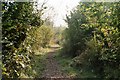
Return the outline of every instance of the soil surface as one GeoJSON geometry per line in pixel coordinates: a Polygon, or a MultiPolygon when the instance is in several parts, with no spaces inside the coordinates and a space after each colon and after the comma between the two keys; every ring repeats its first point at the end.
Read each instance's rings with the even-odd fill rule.
{"type": "Polygon", "coordinates": [[[48,78],[51,80],[53,79],[50,79],[51,78],[56,79],[54,80],[58,80],[59,77],[59,80],[64,80],[62,79],[66,80],[71,80],[67,78],[69,77],[64,73],[62,72],[58,63],[55,59],[55,55],[53,54],[56,54],[58,49],[60,48],[58,47],[50,47],[52,48],[52,52],[51,50],[48,54],[47,52],[47,57],[45,63],[46,66],[44,71],[42,75],[42,78],[48,78]],[[66,78],[67,79],[65,79],[65,78],[66,78]]]}

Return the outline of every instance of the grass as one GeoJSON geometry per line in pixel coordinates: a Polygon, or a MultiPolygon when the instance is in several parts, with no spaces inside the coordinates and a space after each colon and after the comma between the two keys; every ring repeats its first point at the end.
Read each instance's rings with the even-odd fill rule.
{"type": "Polygon", "coordinates": [[[34,51],[35,53],[32,57],[32,61],[31,59],[32,63],[31,62],[32,67],[29,69],[28,69],[26,73],[29,74],[27,76],[25,75],[21,76],[23,77],[27,77],[28,79],[28,76],[32,78],[40,78],[41,77],[43,72],[45,69],[45,64],[46,58],[47,56],[45,55],[53,50],[50,48],[42,48],[39,50],[34,51]]]}
{"type": "Polygon", "coordinates": [[[41,52],[37,52],[37,50],[34,56],[33,68],[33,72],[34,72],[36,78],[42,77],[41,76],[45,68],[45,63],[44,63],[46,59],[46,54],[51,50],[48,48],[43,48],[45,49],[41,50],[41,52]]]}
{"type": "Polygon", "coordinates": [[[35,74],[35,78],[36,76],[37,78],[41,76],[43,71],[44,71],[45,64],[44,63],[45,59],[45,55],[35,55],[34,57],[35,61],[33,63],[32,69],[33,67],[33,73],[35,74]]]}
{"type": "Polygon", "coordinates": [[[58,62],[59,63],[61,68],[63,72],[72,77],[75,77],[78,73],[77,69],[75,69],[75,68],[70,66],[70,61],[71,63],[72,59],[71,57],[64,56],[59,53],[61,52],[58,52],[55,56],[55,58],[58,62]]]}
{"type": "Polygon", "coordinates": [[[39,51],[35,51],[35,53],[32,57],[32,58],[31,62],[32,60],[31,65],[32,65],[31,68],[28,69],[26,73],[28,74],[26,75],[22,74],[24,75],[21,77],[28,78],[40,78],[41,77],[43,72],[45,69],[45,63],[44,63],[46,59],[46,55],[49,50],[48,49],[44,50],[46,49],[42,50],[41,52],[39,51]]]}
{"type": "Polygon", "coordinates": [[[57,60],[60,65],[63,72],[67,74],[67,75],[71,77],[84,78],[94,78],[98,76],[93,72],[90,72],[93,70],[87,66],[86,66],[81,69],[78,67],[73,66],[69,65],[72,64],[70,63],[74,61],[71,59],[74,59],[68,56],[61,55],[61,54],[59,51],[55,56],[56,61],[57,60]]]}

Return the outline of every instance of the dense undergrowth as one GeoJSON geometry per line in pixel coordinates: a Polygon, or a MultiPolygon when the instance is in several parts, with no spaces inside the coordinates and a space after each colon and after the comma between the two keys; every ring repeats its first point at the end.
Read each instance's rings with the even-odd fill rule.
{"type": "MultiPolygon", "coordinates": [[[[2,64],[3,62],[2,69],[2,78],[25,78],[34,77],[37,75],[33,72],[37,71],[41,71],[43,66],[42,64],[38,65],[38,61],[42,61],[42,55],[38,55],[37,57],[36,53],[38,52],[40,53],[44,47],[47,47],[49,43],[52,36],[51,27],[49,27],[45,25],[43,25],[45,21],[42,20],[41,17],[43,14],[43,10],[47,8],[45,7],[44,6],[44,2],[43,4],[41,8],[42,9],[37,9],[37,7],[36,2],[19,2],[21,3],[16,2],[12,2],[8,0],[9,1],[3,2],[2,3],[2,41],[2,64]],[[35,68],[40,70],[34,70],[35,68]],[[40,68],[36,68],[36,66],[38,67],[40,68]],[[34,61],[35,63],[35,64],[33,63],[34,61]],[[39,57],[41,58],[38,58],[39,57]]],[[[39,75],[40,73],[38,72],[37,74],[39,75]]]]}
{"type": "Polygon", "coordinates": [[[73,57],[72,57],[65,55],[61,54],[61,51],[58,51],[58,53],[56,53],[55,58],[58,62],[60,64],[61,70],[65,73],[70,77],[77,79],[78,78],[101,78],[98,76],[100,75],[93,72],[95,71],[92,71],[92,68],[88,66],[85,66],[81,68],[79,67],[73,66],[73,63],[75,65],[73,57]]]}
{"type": "MultiPolygon", "coordinates": [[[[94,2],[92,3],[86,2],[88,3],[83,2],[83,4],[81,1],[75,10],[71,12],[71,14],[66,17],[66,21],[68,24],[68,28],[64,31],[64,35],[63,35],[65,39],[64,42],[62,52],[63,55],[67,55],[72,57],[72,58],[69,64],[73,67],[79,70],[76,72],[79,72],[87,77],[90,77],[89,75],[93,76],[91,77],[107,78],[120,78],[120,54],[120,30],[120,11],[119,13],[120,7],[119,8],[120,4],[119,2],[114,3],[110,3],[104,2],[98,3],[94,2]],[[93,75],[91,74],[95,74],[95,76],[93,75]]],[[[65,64],[63,63],[70,60],[65,59],[62,64],[65,64]]]]}

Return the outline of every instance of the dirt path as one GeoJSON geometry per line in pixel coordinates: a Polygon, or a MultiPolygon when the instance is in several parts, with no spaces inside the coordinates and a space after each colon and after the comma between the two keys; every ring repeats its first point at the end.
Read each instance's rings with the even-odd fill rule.
{"type": "Polygon", "coordinates": [[[66,74],[62,73],[59,65],[57,61],[55,60],[54,55],[57,51],[58,47],[52,47],[52,51],[50,51],[47,55],[47,57],[45,63],[46,66],[44,71],[42,75],[43,78],[65,78],[68,76],[66,74]]]}

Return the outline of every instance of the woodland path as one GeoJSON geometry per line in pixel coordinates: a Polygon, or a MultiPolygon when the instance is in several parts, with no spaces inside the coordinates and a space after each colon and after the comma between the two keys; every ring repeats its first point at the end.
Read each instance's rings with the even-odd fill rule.
{"type": "Polygon", "coordinates": [[[62,72],[60,66],[56,60],[55,57],[56,52],[57,54],[57,50],[59,50],[59,47],[53,46],[55,47],[51,47],[52,49],[52,51],[48,52],[47,55],[45,62],[45,66],[46,65],[44,72],[43,70],[42,78],[48,78],[48,79],[52,80],[52,79],[55,80],[53,79],[57,80],[59,77],[59,80],[72,80],[67,78],[69,77],[64,73],[62,72]],[[51,79],[50,79],[50,78],[51,78],[51,79]]]}

